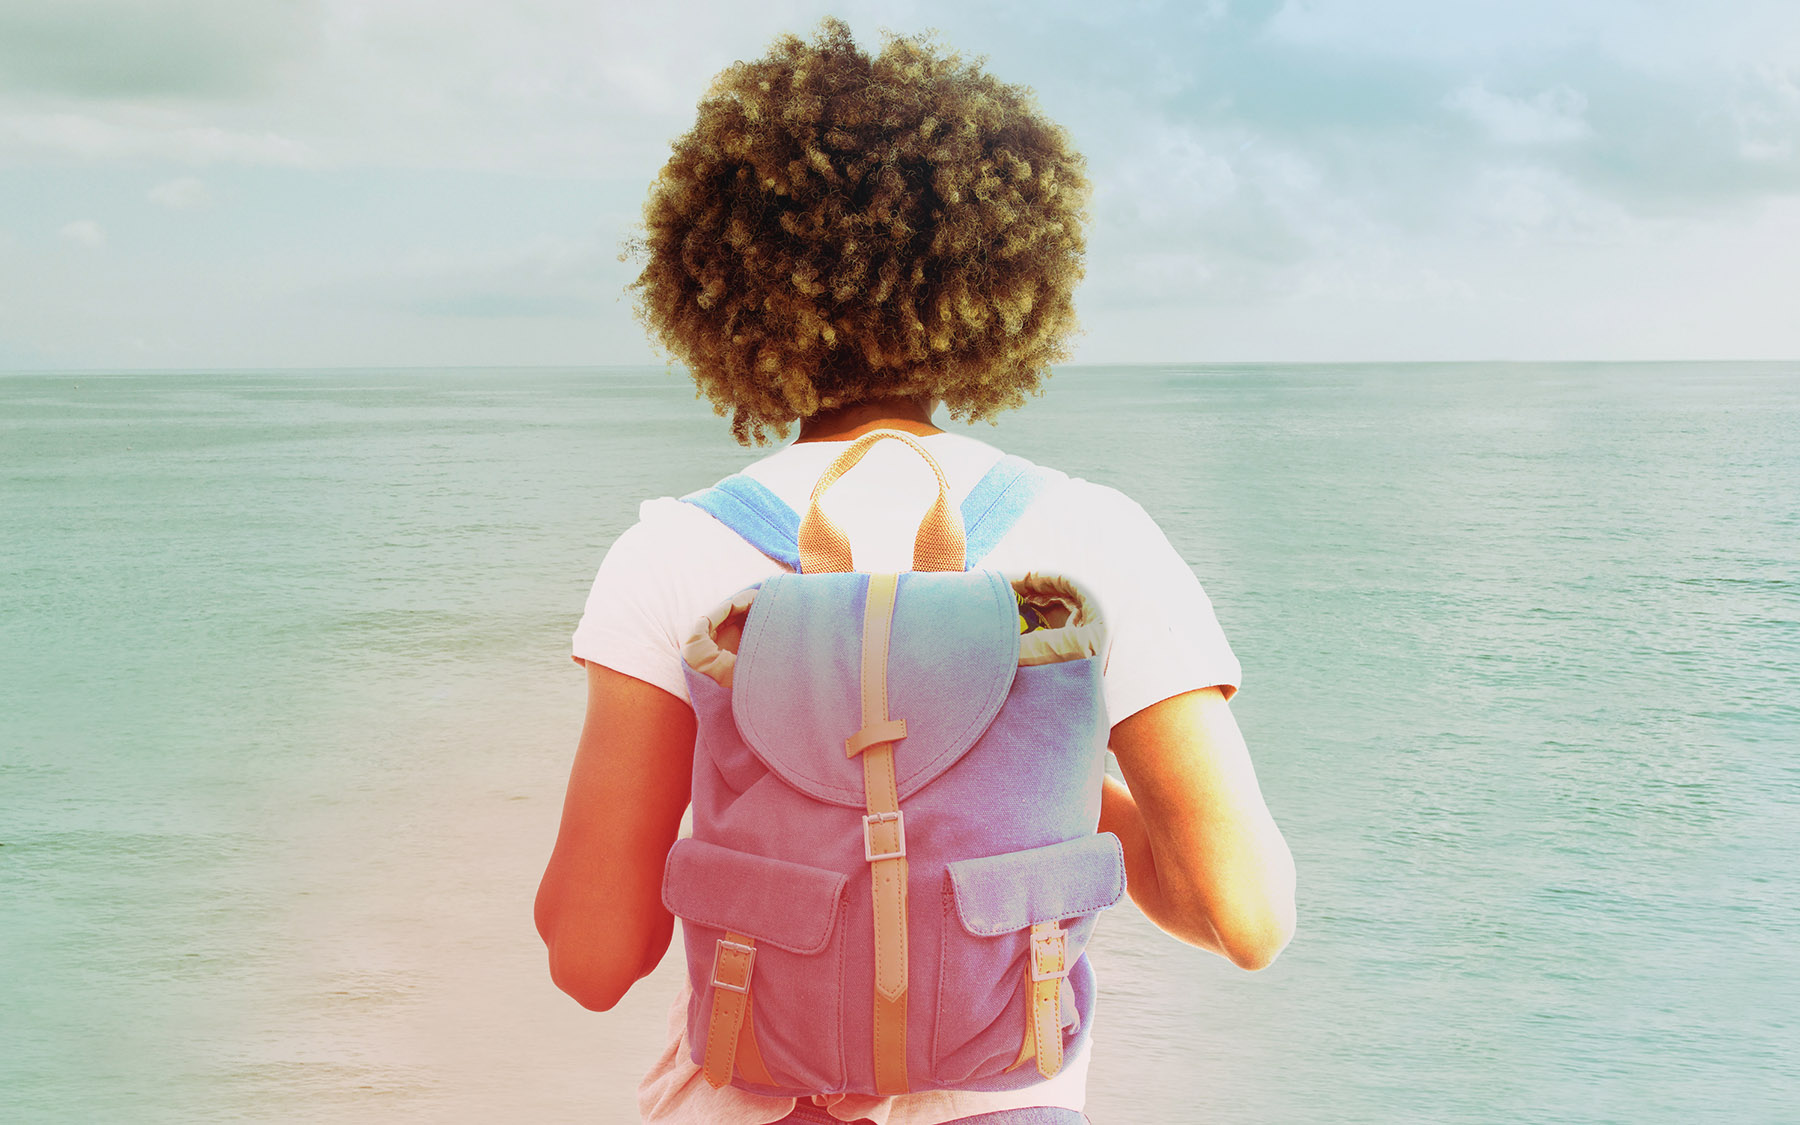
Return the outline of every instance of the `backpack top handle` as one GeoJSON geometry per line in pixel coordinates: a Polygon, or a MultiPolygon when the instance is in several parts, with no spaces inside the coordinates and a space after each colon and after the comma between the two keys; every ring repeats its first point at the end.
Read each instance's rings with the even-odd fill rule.
{"type": "Polygon", "coordinates": [[[922,520],[915,539],[913,563],[914,571],[961,571],[965,569],[965,537],[960,515],[950,502],[948,482],[939,464],[914,436],[895,429],[876,429],[857,438],[822,474],[813,490],[799,528],[798,543],[801,573],[847,572],[854,569],[850,543],[840,528],[824,513],[819,502],[825,490],[858,463],[872,446],[885,439],[898,439],[922,457],[938,479],[938,495],[922,520]]]}

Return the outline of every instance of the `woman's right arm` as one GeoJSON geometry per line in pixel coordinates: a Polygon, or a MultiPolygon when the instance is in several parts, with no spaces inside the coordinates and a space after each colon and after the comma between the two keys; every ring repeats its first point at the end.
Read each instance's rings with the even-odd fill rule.
{"type": "Polygon", "coordinates": [[[656,968],[670,943],[674,922],[659,897],[664,864],[689,801],[696,719],[686,702],[646,682],[589,661],[587,713],[569,782],[558,839],[536,897],[535,920],[548,949],[552,981],[588,1009],[607,1010],[617,1003],[633,983],[656,968]]]}
{"type": "Polygon", "coordinates": [[[1222,691],[1215,687],[1171,697],[1133,714],[1113,727],[1109,741],[1127,785],[1106,779],[1099,829],[1117,834],[1123,844],[1130,893],[1135,903],[1156,925],[1184,941],[1218,953],[1244,969],[1260,969],[1272,962],[1293,935],[1295,924],[1295,870],[1291,854],[1261,795],[1245,743],[1222,691]]]}

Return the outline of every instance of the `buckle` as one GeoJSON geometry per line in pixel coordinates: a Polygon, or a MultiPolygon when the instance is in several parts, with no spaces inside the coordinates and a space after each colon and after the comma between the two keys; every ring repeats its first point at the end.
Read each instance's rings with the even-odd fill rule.
{"type": "Polygon", "coordinates": [[[1058,929],[1043,934],[1035,931],[1031,934],[1031,979],[1035,982],[1055,979],[1066,978],[1070,970],[1067,955],[1066,930],[1058,929]],[[1044,967],[1051,962],[1052,954],[1061,961],[1062,969],[1052,972],[1044,967]]]}
{"type": "Polygon", "coordinates": [[[903,858],[907,855],[903,812],[898,811],[893,812],[868,814],[863,817],[863,831],[865,846],[865,860],[870,863],[880,860],[903,858]],[[877,852],[875,848],[872,828],[876,823],[894,823],[897,836],[897,850],[877,852]]]}
{"type": "Polygon", "coordinates": [[[711,986],[743,994],[748,993],[756,955],[756,947],[719,938],[715,947],[715,956],[711,976],[711,986]],[[744,965],[741,985],[722,980],[720,976],[720,970],[724,955],[728,951],[743,954],[747,958],[744,965]]]}

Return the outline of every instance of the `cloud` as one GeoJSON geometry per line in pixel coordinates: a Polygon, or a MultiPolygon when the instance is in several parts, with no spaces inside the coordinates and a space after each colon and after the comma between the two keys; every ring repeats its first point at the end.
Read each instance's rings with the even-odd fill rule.
{"type": "Polygon", "coordinates": [[[517,246],[488,252],[416,253],[368,276],[322,285],[315,294],[327,303],[346,303],[359,307],[374,306],[423,317],[474,320],[518,318],[590,318],[602,307],[618,302],[630,273],[611,244],[598,238],[542,237],[517,246]]]}
{"type": "Polygon", "coordinates": [[[1580,92],[1565,86],[1557,86],[1527,98],[1510,97],[1490,91],[1482,82],[1473,82],[1462,87],[1445,99],[1445,105],[1464,114],[1483,127],[1490,137],[1504,144],[1523,145],[1564,143],[1582,139],[1591,133],[1585,118],[1587,101],[1580,92]]]}
{"type": "Polygon", "coordinates": [[[509,292],[502,290],[468,290],[419,299],[411,305],[413,310],[427,316],[465,319],[552,318],[578,318],[591,315],[595,310],[595,300],[573,293],[537,292],[509,292]]]}
{"type": "Polygon", "coordinates": [[[1268,37],[1278,42],[1381,59],[1452,65],[1462,69],[1597,50],[1631,67],[1664,70],[1740,50],[1767,51],[1771,43],[1741,34],[1748,26],[1761,25],[1771,34],[1797,27],[1789,0],[1721,0],[1714,4],[1678,4],[1640,0],[1486,0],[1450,4],[1405,0],[1284,0],[1267,24],[1268,37]]]}
{"type": "Polygon", "coordinates": [[[104,247],[106,243],[106,235],[99,223],[90,218],[68,222],[59,229],[59,235],[72,244],[90,250],[96,250],[104,247]]]}
{"type": "Polygon", "coordinates": [[[1796,142],[1800,137],[1800,63],[1790,67],[1770,63],[1749,68],[1740,77],[1730,110],[1740,156],[1752,164],[1793,164],[1800,153],[1796,151],[1796,142]]]}
{"type": "Polygon", "coordinates": [[[1380,223],[1326,174],[1303,146],[1233,128],[1207,129],[1166,121],[1133,129],[1134,141],[1120,147],[1128,152],[1096,170],[1095,224],[1090,245],[1091,281],[1082,299],[1101,307],[1153,307],[1198,302],[1237,304],[1294,288],[1307,261],[1358,255],[1355,249],[1381,240],[1380,223]]]}
{"type": "Polygon", "coordinates": [[[1172,18],[1114,29],[1094,28],[1079,48],[1055,56],[1058,86],[1079,88],[1068,119],[1100,171],[1121,156],[1130,114],[1148,112],[1204,132],[1231,132],[1299,154],[1333,191],[1385,222],[1423,231],[1461,214],[1472,181],[1488,167],[1515,161],[1521,148],[1575,183],[1630,210],[1661,214],[1733,209],[1800,191],[1800,4],[1736,0],[1716,10],[1605,0],[1576,6],[1544,0],[1443,6],[1409,0],[1292,0],[1270,5],[1236,4],[1227,18],[1192,27],[1172,18]],[[1173,87],[1164,80],[1174,62],[1185,79],[1173,87]]]}
{"type": "Polygon", "coordinates": [[[88,98],[124,98],[145,96],[222,97],[264,90],[316,43],[322,14],[319,0],[284,0],[278,3],[253,3],[246,0],[56,0],[52,3],[11,3],[0,5],[0,89],[88,98]]]}
{"type": "Polygon", "coordinates": [[[306,168],[321,163],[319,155],[306,143],[271,131],[238,131],[205,123],[188,111],[128,106],[98,107],[90,111],[38,112],[22,111],[0,115],[0,162],[29,165],[37,162],[73,160],[90,163],[169,163],[187,165],[241,164],[306,168]]]}
{"type": "Polygon", "coordinates": [[[211,205],[213,198],[209,189],[203,181],[193,177],[182,177],[166,181],[152,188],[147,196],[151,202],[173,210],[189,210],[202,209],[211,205]]]}
{"type": "MultiPolygon", "coordinates": [[[[1564,258],[1624,256],[1671,229],[1736,229],[1760,208],[1800,197],[1800,5],[1788,0],[1728,0],[1710,7],[1649,0],[1483,0],[1461,5],[1412,0],[1125,0],[1111,9],[1083,0],[839,0],[864,47],[879,47],[879,26],[905,33],[932,27],[1003,80],[1029,85],[1088,155],[1096,192],[1084,308],[1111,317],[1202,311],[1282,338],[1273,309],[1461,304],[1509,286],[1526,294],[1564,258]]],[[[810,34],[827,1],[625,3],[542,0],[0,0],[0,169],[23,169],[30,196],[6,219],[18,230],[54,231],[71,215],[87,215],[113,269],[137,254],[143,277],[164,276],[177,253],[218,296],[234,292],[250,252],[298,299],[267,304],[300,326],[281,340],[328,340],[307,317],[365,325],[373,354],[401,358],[420,341],[490,339],[494,353],[599,337],[588,325],[619,320],[637,347],[613,249],[711,77],[735,59],[759,56],[779,31],[810,34]],[[231,210],[159,241],[156,207],[202,206],[217,194],[231,210]]],[[[48,308],[85,309],[79,235],[64,232],[42,259],[75,280],[40,284],[48,308]]],[[[18,257],[43,249],[21,234],[18,257]]]]}
{"type": "Polygon", "coordinates": [[[1514,165],[1485,168],[1478,176],[1470,197],[1470,214],[1476,221],[1512,238],[1561,243],[1616,243],[1629,237],[1637,225],[1621,205],[1588,190],[1567,175],[1543,166],[1514,165]]]}
{"type": "Polygon", "coordinates": [[[1234,141],[1229,135],[1210,135],[1175,123],[1151,131],[1131,159],[1100,173],[1104,192],[1118,196],[1118,205],[1130,210],[1134,221],[1148,228],[1166,230],[1230,204],[1244,186],[1235,162],[1249,145],[1249,141],[1234,141]]]}

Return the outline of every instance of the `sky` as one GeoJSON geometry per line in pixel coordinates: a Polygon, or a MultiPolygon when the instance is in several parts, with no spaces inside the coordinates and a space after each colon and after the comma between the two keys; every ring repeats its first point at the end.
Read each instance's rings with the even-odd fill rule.
{"type": "Polygon", "coordinates": [[[1007,81],[1029,86],[1087,156],[1095,188],[1076,362],[1800,359],[1800,5],[1788,0],[1302,0],[853,2],[681,0],[0,0],[0,370],[645,364],[661,362],[632,315],[622,243],[632,235],[645,191],[714,73],[834,14],[865,44],[930,29],[1007,81]]]}

